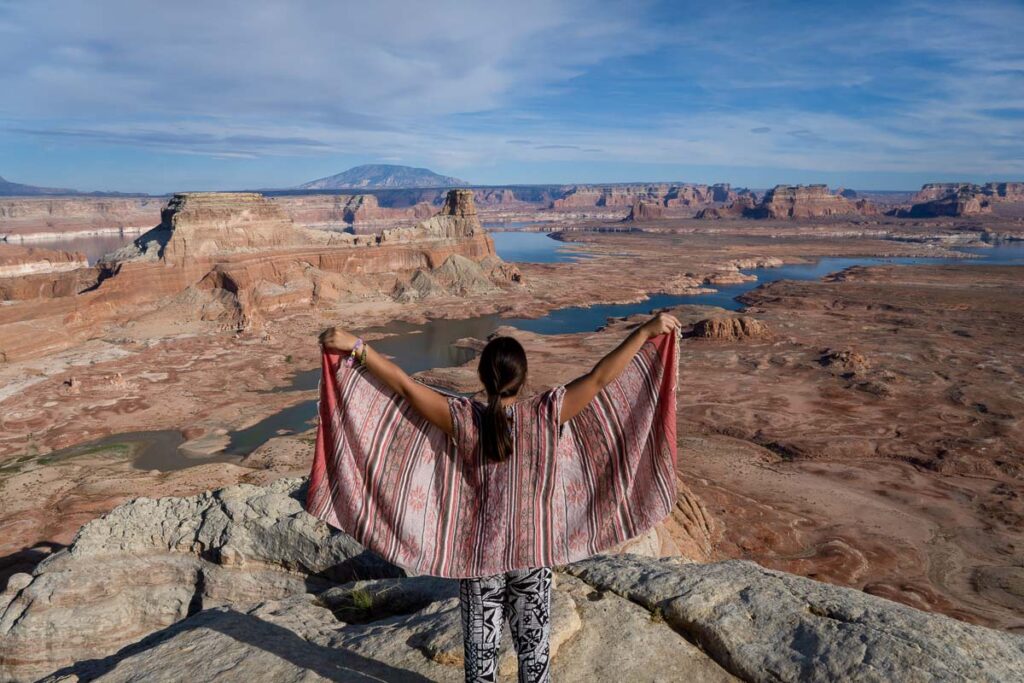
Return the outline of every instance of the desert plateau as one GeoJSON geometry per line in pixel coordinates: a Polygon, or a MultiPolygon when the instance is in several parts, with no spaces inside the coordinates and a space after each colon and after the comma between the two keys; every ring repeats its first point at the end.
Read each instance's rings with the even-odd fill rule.
{"type": "Polygon", "coordinates": [[[1013,0],[783,3],[437,2],[187,3],[0,0],[0,369],[0,683],[356,682],[607,683],[1024,683],[1024,41],[1024,7],[1013,0]]]}
{"type": "MultiPolygon", "coordinates": [[[[1024,633],[1022,464],[1021,315],[1024,224],[1009,199],[999,211],[916,218],[919,196],[889,208],[849,200],[820,188],[777,188],[756,201],[752,215],[723,217],[743,196],[726,187],[628,187],[586,189],[594,203],[583,205],[579,186],[560,189],[572,202],[471,188],[437,192],[417,224],[393,208],[390,227],[360,230],[334,213],[313,213],[309,206],[327,204],[320,194],[276,200],[256,193],[184,193],[168,198],[157,225],[92,263],[58,247],[0,246],[10,272],[0,279],[3,423],[0,474],[3,575],[8,603],[4,637],[15,644],[40,633],[24,615],[57,608],[22,599],[77,542],[81,527],[134,500],[183,498],[238,484],[264,486],[309,472],[320,329],[332,324],[352,327],[430,384],[469,394],[478,392],[474,357],[491,333],[511,333],[525,344],[531,359],[531,392],[566,381],[583,372],[652,309],[670,310],[684,322],[679,384],[679,506],[652,537],[628,550],[704,563],[743,560],[1010,633],[1024,633]],[[646,201],[667,209],[680,193],[698,197],[685,217],[637,209],[646,201]]],[[[129,636],[70,646],[54,635],[51,664],[11,657],[3,661],[8,678],[109,654],[129,636]]],[[[95,201],[63,198],[63,213],[94,227],[95,201]]],[[[176,618],[140,623],[135,617],[126,632],[139,637],[176,618]]]]}

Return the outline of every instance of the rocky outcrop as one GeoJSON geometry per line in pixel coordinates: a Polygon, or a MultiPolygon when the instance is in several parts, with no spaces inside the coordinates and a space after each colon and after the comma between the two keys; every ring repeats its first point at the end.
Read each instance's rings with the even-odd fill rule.
{"type": "Polygon", "coordinates": [[[779,185],[768,191],[759,205],[749,212],[749,216],[755,218],[788,219],[803,219],[858,214],[867,215],[878,212],[867,201],[853,202],[841,196],[830,193],[826,185],[791,186],[779,185]]]}
{"type": "Polygon", "coordinates": [[[655,220],[663,218],[665,213],[664,206],[653,202],[637,200],[632,206],[628,215],[624,220],[627,222],[639,222],[655,220]]]}
{"type": "Polygon", "coordinates": [[[137,499],[82,527],[69,549],[48,557],[31,575],[13,575],[0,602],[0,639],[5,643],[0,658],[0,680],[33,678],[75,661],[115,652],[125,645],[208,607],[273,600],[360,578],[402,576],[401,571],[370,554],[345,535],[336,534],[303,511],[299,480],[282,480],[266,488],[239,485],[189,498],[137,499]]]}
{"type": "MultiPolygon", "coordinates": [[[[416,271],[407,282],[400,282],[396,287],[393,295],[397,300],[405,302],[414,301],[440,296],[456,294],[462,296],[494,292],[499,289],[489,274],[481,264],[454,253],[438,268],[431,271],[421,269],[416,271]]],[[[518,281],[519,277],[518,272],[509,278],[518,281]]]]}
{"type": "MultiPolygon", "coordinates": [[[[302,511],[303,482],[292,478],[263,488],[242,484],[188,498],[137,499],[84,526],[69,548],[54,553],[28,574],[14,574],[0,597],[0,680],[64,679],[171,680],[186,672],[196,680],[462,680],[462,654],[456,582],[426,577],[408,577],[302,511]]],[[[888,600],[736,561],[696,565],[680,558],[602,555],[556,570],[552,604],[552,657],[555,677],[565,681],[619,680],[793,681],[870,680],[1012,680],[1024,664],[1024,639],[909,608],[888,600]]],[[[506,632],[500,670],[510,676],[516,665],[506,632]]]]}
{"type": "Polygon", "coordinates": [[[664,202],[665,207],[695,207],[715,203],[729,202],[737,197],[728,183],[709,186],[703,185],[685,185],[672,188],[665,197],[664,202]]]}
{"type": "Polygon", "coordinates": [[[600,189],[583,186],[578,186],[570,189],[561,197],[552,201],[551,208],[558,210],[568,210],[590,208],[600,206],[603,199],[604,193],[600,189]]]}
{"type": "Polygon", "coordinates": [[[926,613],[851,589],[841,588],[785,573],[768,570],[750,562],[733,561],[702,565],[681,565],[676,561],[619,556],[594,558],[569,566],[567,570],[600,590],[611,591],[659,613],[669,625],[700,646],[727,670],[745,681],[850,681],[943,680],[1004,681],[1017,679],[1024,663],[1024,637],[967,624],[944,616],[926,613]]]}
{"type": "Polygon", "coordinates": [[[750,214],[755,208],[757,204],[756,199],[752,194],[747,193],[740,194],[728,205],[716,207],[710,207],[700,210],[694,218],[705,219],[741,218],[750,214]]]}
{"type": "Polygon", "coordinates": [[[924,184],[921,189],[910,201],[914,204],[919,204],[941,199],[964,192],[1003,201],[1024,202],[1024,182],[990,182],[983,185],[979,185],[971,183],[932,183],[924,184]]]}
{"type": "Polygon", "coordinates": [[[838,350],[834,349],[824,349],[818,359],[821,365],[832,370],[838,374],[849,377],[862,373],[870,367],[868,360],[859,352],[849,349],[838,350]]]}
{"type": "Polygon", "coordinates": [[[478,205],[485,206],[514,206],[525,202],[517,196],[514,190],[506,188],[497,188],[493,189],[474,189],[474,200],[478,205]]]}
{"type": "Polygon", "coordinates": [[[1006,203],[1024,203],[1024,182],[990,182],[983,185],[967,183],[933,183],[923,185],[921,190],[911,199],[912,205],[908,208],[896,210],[895,215],[903,217],[923,218],[948,216],[952,217],[990,213],[995,205],[1006,203]]]}
{"type": "Polygon", "coordinates": [[[990,199],[981,196],[969,189],[961,189],[931,200],[913,204],[909,209],[897,209],[895,213],[899,217],[919,218],[952,217],[990,213],[992,209],[990,199]]]}
{"type": "Polygon", "coordinates": [[[162,211],[160,225],[136,239],[133,244],[110,255],[109,260],[115,262],[143,258],[162,261],[167,264],[182,266],[189,262],[227,256],[234,253],[278,249],[309,244],[315,241],[308,232],[298,230],[280,208],[257,193],[200,193],[176,193],[162,211]]]}
{"type": "Polygon", "coordinates": [[[721,341],[737,341],[749,339],[762,339],[770,336],[770,331],[767,325],[757,319],[747,316],[737,316],[733,317],[715,317],[697,321],[685,336],[694,338],[721,341]]]}

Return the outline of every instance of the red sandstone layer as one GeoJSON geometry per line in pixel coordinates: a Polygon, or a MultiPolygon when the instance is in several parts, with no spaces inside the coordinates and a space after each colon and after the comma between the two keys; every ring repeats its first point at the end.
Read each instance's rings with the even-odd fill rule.
{"type": "Polygon", "coordinates": [[[492,241],[479,224],[470,191],[453,191],[439,214],[412,227],[385,230],[376,236],[359,236],[310,230],[295,226],[279,205],[253,193],[190,193],[175,196],[163,212],[161,224],[97,267],[15,281],[0,279],[0,293],[10,304],[0,308],[0,354],[8,360],[52,352],[100,331],[105,323],[130,320],[160,309],[179,322],[199,319],[232,328],[257,327],[267,313],[286,307],[371,298],[399,290],[412,297],[406,286],[417,276],[422,280],[454,258],[468,260],[449,267],[458,275],[453,279],[446,270],[442,279],[414,296],[430,296],[437,287],[461,287],[458,277],[471,278],[479,286],[504,286],[518,281],[518,271],[497,259],[492,241]],[[59,328],[63,333],[39,336],[41,330],[59,328]]]}

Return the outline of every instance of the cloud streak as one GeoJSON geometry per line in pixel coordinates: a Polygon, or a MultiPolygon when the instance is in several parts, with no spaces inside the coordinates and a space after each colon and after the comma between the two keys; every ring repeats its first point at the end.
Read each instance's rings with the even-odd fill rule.
{"type": "MultiPolygon", "coordinates": [[[[1024,175],[1024,49],[1017,33],[1024,22],[1024,7],[1015,2],[891,3],[761,5],[741,2],[679,8],[673,3],[619,4],[595,0],[525,1],[516,4],[441,2],[194,2],[38,0],[0,3],[0,92],[0,149],[19,149],[23,165],[43,174],[68,148],[97,161],[112,150],[133,150],[144,164],[149,153],[209,157],[211,174],[222,159],[396,160],[492,182],[528,182],[547,168],[586,169],[596,161],[685,168],[701,165],[917,174],[1024,175]],[[518,168],[514,177],[502,176],[502,168],[518,168]]],[[[248,176],[235,164],[233,183],[266,186],[276,179],[248,176]]],[[[125,167],[124,178],[136,178],[145,169],[125,167]]],[[[116,171],[109,171],[108,184],[119,185],[116,171]]]]}

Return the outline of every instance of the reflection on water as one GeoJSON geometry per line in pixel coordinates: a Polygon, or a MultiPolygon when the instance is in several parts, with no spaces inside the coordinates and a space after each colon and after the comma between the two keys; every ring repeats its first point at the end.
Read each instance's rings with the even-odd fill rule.
{"type": "Polygon", "coordinates": [[[509,221],[507,222],[490,222],[482,224],[484,228],[498,230],[521,230],[525,228],[535,226],[541,224],[536,222],[509,221]]]}
{"type": "MultiPolygon", "coordinates": [[[[111,234],[70,237],[52,240],[27,242],[12,242],[11,244],[54,250],[83,253],[87,259],[90,265],[94,265],[101,257],[116,250],[129,243],[137,237],[139,233],[123,234],[111,234]]],[[[0,251],[5,243],[0,241],[0,251]]]]}
{"type": "Polygon", "coordinates": [[[980,255],[984,258],[986,264],[995,265],[1024,265],[1024,242],[1018,241],[1002,243],[995,247],[979,247],[957,248],[957,251],[980,255]]]}
{"type": "Polygon", "coordinates": [[[76,458],[97,457],[104,459],[131,459],[133,467],[142,470],[175,471],[206,463],[237,462],[241,459],[236,455],[222,452],[206,456],[187,457],[179,447],[186,440],[178,430],[156,430],[121,433],[62,449],[34,458],[35,462],[42,465],[58,463],[76,458]]]}
{"type": "Polygon", "coordinates": [[[489,234],[494,241],[496,250],[503,260],[517,262],[548,263],[573,261],[588,257],[587,254],[567,249],[565,243],[552,239],[542,232],[493,232],[489,234]]]}

